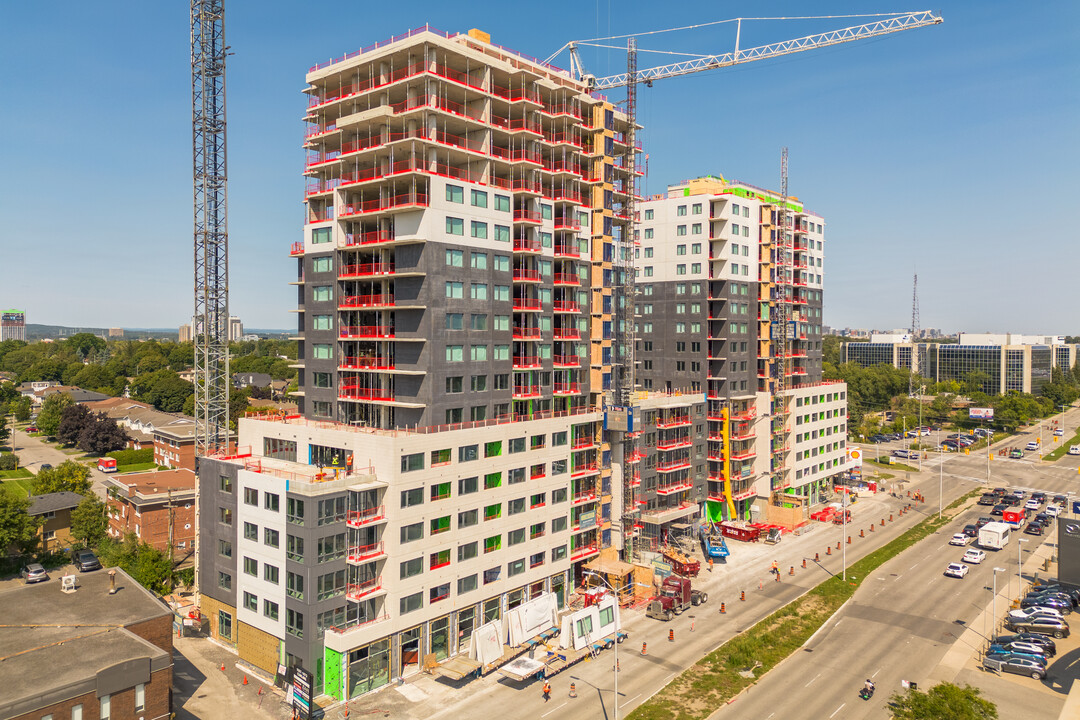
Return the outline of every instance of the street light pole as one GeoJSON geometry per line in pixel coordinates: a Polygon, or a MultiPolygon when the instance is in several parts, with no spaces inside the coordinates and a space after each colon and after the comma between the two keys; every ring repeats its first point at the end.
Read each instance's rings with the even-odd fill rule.
{"type": "Polygon", "coordinates": [[[993,593],[992,606],[992,621],[995,634],[997,626],[996,603],[997,594],[996,581],[997,572],[1005,572],[1005,568],[993,567],[993,593]]]}
{"type": "Polygon", "coordinates": [[[619,669],[618,656],[618,652],[620,625],[618,621],[619,615],[618,606],[619,602],[618,593],[606,579],[593,572],[586,572],[584,576],[596,578],[611,590],[615,596],[616,604],[615,616],[617,620],[615,628],[614,657],[614,666],[613,670],[614,680],[614,699],[613,716],[614,720],[618,720],[618,704],[619,700],[618,683],[618,673],[619,669]]]}
{"type": "Polygon", "coordinates": [[[847,517],[846,502],[848,495],[848,486],[844,486],[845,488],[842,499],[842,513],[843,527],[842,545],[843,549],[842,570],[842,578],[845,583],[846,581],[846,548],[847,544],[846,523],[847,517]]]}
{"type": "Polygon", "coordinates": [[[1018,551],[1018,583],[1017,598],[1022,591],[1022,544],[1029,542],[1026,539],[1020,538],[1017,543],[1018,551]]]}

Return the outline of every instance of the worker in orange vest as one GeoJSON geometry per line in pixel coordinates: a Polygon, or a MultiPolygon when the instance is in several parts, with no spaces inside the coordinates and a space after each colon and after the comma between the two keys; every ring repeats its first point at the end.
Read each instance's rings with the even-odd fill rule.
{"type": "Polygon", "coordinates": [[[546,679],[542,688],[544,703],[549,702],[550,698],[551,687],[549,682],[546,679]]]}
{"type": "Polygon", "coordinates": [[[778,561],[774,560],[772,563],[771,568],[771,573],[773,573],[779,575],[778,566],[778,561]]]}

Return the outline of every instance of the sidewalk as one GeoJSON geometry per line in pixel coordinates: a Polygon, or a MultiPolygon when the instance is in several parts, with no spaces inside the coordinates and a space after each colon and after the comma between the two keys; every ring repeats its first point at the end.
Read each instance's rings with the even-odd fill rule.
{"type": "Polygon", "coordinates": [[[253,675],[246,673],[237,666],[237,656],[220,645],[201,637],[174,637],[174,672],[173,676],[174,696],[174,710],[177,720],[233,718],[262,718],[267,719],[290,718],[291,714],[282,706],[284,698],[280,692],[265,685],[253,675]],[[249,684],[242,684],[246,675],[249,684]]]}

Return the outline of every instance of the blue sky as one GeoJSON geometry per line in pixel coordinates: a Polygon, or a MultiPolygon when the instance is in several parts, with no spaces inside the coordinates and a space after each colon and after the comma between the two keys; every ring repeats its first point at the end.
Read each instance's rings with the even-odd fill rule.
{"type": "MultiPolygon", "coordinates": [[[[1032,3],[944,2],[943,25],[657,83],[639,94],[650,171],[643,190],[660,193],[670,182],[710,172],[768,187],[778,187],[780,147],[790,147],[790,190],[827,220],[825,324],[842,327],[906,327],[910,320],[912,273],[918,270],[922,325],[950,330],[1080,334],[1072,309],[1080,259],[1074,210],[1080,191],[1080,3],[1065,1],[1032,3]]],[[[0,110],[0,306],[24,308],[30,322],[88,326],[169,327],[190,317],[192,304],[190,73],[188,3],[115,0],[105,5],[64,1],[6,5],[0,27],[0,76],[6,100],[0,110]]],[[[543,58],[569,40],[676,27],[739,16],[830,15],[918,9],[880,2],[675,3],[549,1],[538,6],[503,2],[378,4],[227,0],[228,83],[231,306],[248,327],[295,327],[294,263],[286,254],[302,229],[304,74],[309,66],[423,24],[454,32],[481,27],[498,43],[543,58]]],[[[731,50],[733,25],[641,38],[640,48],[705,53],[731,50]]],[[[742,30],[741,48],[864,22],[855,19],[747,23],[742,30]]],[[[584,50],[586,67],[598,75],[622,71],[625,56],[616,50],[584,50]]],[[[641,66],[670,62],[671,56],[642,55],[641,66]]]]}

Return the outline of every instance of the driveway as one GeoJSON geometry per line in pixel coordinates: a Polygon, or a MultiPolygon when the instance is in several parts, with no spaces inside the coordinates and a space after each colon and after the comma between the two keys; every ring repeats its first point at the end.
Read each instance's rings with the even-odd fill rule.
{"type": "MultiPolygon", "coordinates": [[[[14,452],[19,455],[21,465],[36,474],[43,463],[50,464],[56,466],[75,457],[66,453],[54,446],[44,442],[42,438],[34,437],[29,435],[21,429],[17,429],[13,434],[12,440],[14,452]]],[[[91,468],[90,478],[94,493],[100,498],[104,500],[106,496],[104,481],[109,477],[95,468],[91,468]]]]}

